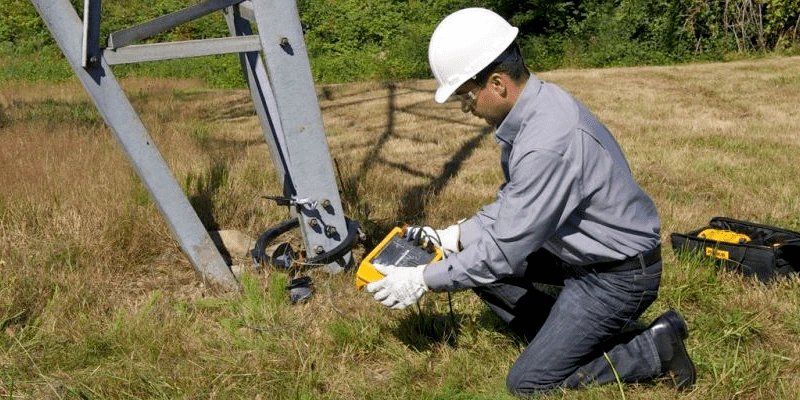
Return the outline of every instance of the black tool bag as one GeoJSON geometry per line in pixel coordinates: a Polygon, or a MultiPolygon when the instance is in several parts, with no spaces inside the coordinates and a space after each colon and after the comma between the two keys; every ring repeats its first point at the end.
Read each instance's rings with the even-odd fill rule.
{"type": "Polygon", "coordinates": [[[800,271],[800,233],[776,227],[722,217],[711,218],[708,226],[683,234],[679,233],[671,233],[671,244],[675,252],[692,252],[715,258],[722,266],[742,273],[747,276],[755,275],[761,282],[768,282],[776,277],[788,275],[800,271]],[[711,239],[712,235],[705,236],[708,229],[726,232],[737,238],[746,235],[747,239],[739,239],[737,243],[711,239]]]}

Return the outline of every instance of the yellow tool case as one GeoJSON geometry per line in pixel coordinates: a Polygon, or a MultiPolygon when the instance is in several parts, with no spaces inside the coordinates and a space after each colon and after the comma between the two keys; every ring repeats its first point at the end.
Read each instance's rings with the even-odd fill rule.
{"type": "Polygon", "coordinates": [[[779,276],[783,276],[800,271],[800,233],[777,227],[723,217],[713,217],[707,226],[685,233],[671,233],[671,243],[674,251],[678,253],[690,252],[713,258],[722,266],[742,273],[748,276],[755,276],[763,282],[767,282],[779,276]]]}

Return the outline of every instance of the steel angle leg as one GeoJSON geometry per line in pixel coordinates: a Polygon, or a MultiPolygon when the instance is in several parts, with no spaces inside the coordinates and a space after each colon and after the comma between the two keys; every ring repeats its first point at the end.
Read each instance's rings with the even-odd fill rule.
{"type": "Polygon", "coordinates": [[[238,289],[238,283],[214,244],[162,157],[111,71],[108,64],[102,57],[86,69],[82,68],[82,22],[69,0],[31,0],[64,54],[72,68],[107,124],[115,135],[137,173],[144,183],[181,246],[198,272],[205,281],[230,289],[238,289]]]}
{"type": "MultiPolygon", "coordinates": [[[[283,156],[285,171],[294,187],[298,206],[301,232],[309,259],[325,253],[337,247],[348,235],[348,226],[343,211],[328,145],[323,129],[323,124],[295,0],[254,0],[252,4],[254,16],[261,42],[270,86],[273,93],[281,131],[275,131],[278,143],[283,143],[286,152],[283,156]]],[[[344,265],[352,263],[352,254],[348,251],[343,257],[344,265]]],[[[334,263],[328,265],[328,269],[334,272],[341,270],[341,265],[334,263]]]]}
{"type": "MultiPolygon", "coordinates": [[[[287,153],[279,117],[276,112],[277,108],[267,74],[259,52],[239,53],[242,70],[250,90],[253,103],[260,122],[264,137],[269,147],[271,157],[279,180],[282,184],[283,196],[289,198],[295,195],[291,177],[287,172],[288,168],[286,157],[287,153]]],[[[253,34],[251,23],[240,15],[239,5],[226,8],[225,16],[231,36],[244,36],[253,34]]]]}
{"type": "Polygon", "coordinates": [[[86,68],[97,62],[100,56],[100,42],[99,38],[100,32],[100,23],[101,17],[100,13],[101,5],[101,0],[84,0],[84,11],[82,41],[81,67],[86,68]]]}

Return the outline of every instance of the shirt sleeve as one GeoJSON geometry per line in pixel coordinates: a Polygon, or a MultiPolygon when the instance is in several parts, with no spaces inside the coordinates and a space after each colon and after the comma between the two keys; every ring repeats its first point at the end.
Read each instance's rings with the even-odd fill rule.
{"type": "Polygon", "coordinates": [[[475,243],[480,238],[481,232],[485,226],[492,225],[497,218],[502,200],[504,190],[500,189],[495,201],[483,207],[472,217],[460,223],[460,243],[463,249],[475,243]]]}
{"type": "Polygon", "coordinates": [[[510,167],[510,180],[502,190],[502,195],[471,219],[465,222],[463,227],[467,236],[464,250],[446,259],[428,266],[425,271],[425,280],[430,289],[437,291],[452,291],[485,285],[510,276],[522,276],[526,267],[525,260],[529,254],[539,249],[546,240],[553,234],[580,202],[580,188],[581,166],[566,162],[560,154],[544,150],[536,150],[520,156],[510,167]]]}

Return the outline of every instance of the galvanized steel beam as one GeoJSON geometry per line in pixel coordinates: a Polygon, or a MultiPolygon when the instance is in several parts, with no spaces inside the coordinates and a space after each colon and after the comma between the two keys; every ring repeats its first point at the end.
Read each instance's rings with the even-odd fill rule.
{"type": "Polygon", "coordinates": [[[135,42],[176,27],[185,23],[222,9],[244,1],[242,0],[206,0],[208,1],[188,7],[173,13],[162,16],[141,24],[110,34],[108,40],[108,48],[119,48],[127,46],[135,42]]]}
{"type": "Polygon", "coordinates": [[[239,4],[238,7],[239,13],[241,17],[248,21],[255,23],[255,17],[253,9],[253,5],[251,0],[246,0],[239,4]]]}
{"type": "Polygon", "coordinates": [[[85,0],[83,27],[69,0],[31,0],[48,26],[67,59],[154,199],[184,251],[203,278],[228,288],[238,288],[238,284],[208,235],[110,70],[109,65],[238,52],[277,174],[283,183],[283,197],[292,198],[308,258],[323,263],[333,262],[326,269],[336,272],[353,262],[349,250],[339,260],[329,261],[344,248],[349,229],[352,237],[356,229],[345,219],[327,143],[296,4],[293,0],[211,0],[109,35],[109,49],[99,49],[99,16],[100,0],[85,0]],[[226,9],[226,18],[232,37],[226,38],[129,46],[135,42],[220,9],[226,9]],[[254,36],[251,22],[258,26],[258,34],[254,36]]]}
{"type": "MultiPolygon", "coordinates": [[[[249,87],[255,110],[260,121],[263,135],[268,145],[277,177],[282,184],[283,196],[288,197],[295,195],[293,184],[291,180],[291,176],[287,173],[288,167],[286,156],[288,152],[286,148],[283,130],[280,123],[280,118],[277,113],[277,107],[266,71],[260,52],[251,52],[239,53],[242,71],[249,87]]],[[[235,37],[244,36],[249,36],[253,34],[252,27],[249,21],[244,19],[241,14],[242,4],[225,9],[225,17],[231,35],[235,37]]],[[[248,4],[252,12],[252,4],[248,4]]]]}
{"type": "Polygon", "coordinates": [[[83,30],[82,42],[81,65],[84,68],[88,68],[91,64],[96,62],[100,55],[100,23],[101,17],[100,13],[101,5],[101,0],[84,0],[84,7],[83,30]]]}
{"type": "MultiPolygon", "coordinates": [[[[257,0],[252,2],[255,20],[262,43],[262,47],[270,84],[275,100],[285,142],[288,172],[292,178],[299,206],[300,228],[309,258],[333,249],[347,237],[348,230],[339,194],[327,140],[324,134],[321,112],[319,107],[296,2],[292,0],[279,0],[269,1],[257,0]]],[[[343,259],[343,264],[352,263],[352,255],[348,252],[343,259]]],[[[335,271],[340,270],[343,265],[332,265],[327,268],[335,271]]]]}
{"type": "Polygon", "coordinates": [[[261,47],[260,39],[257,35],[247,36],[197,40],[137,45],[133,45],[112,50],[108,48],[102,53],[109,65],[145,62],[213,55],[245,52],[260,51],[261,47]]]}
{"type": "Polygon", "coordinates": [[[183,250],[204,281],[230,289],[238,289],[238,283],[209,236],[199,219],[134,110],[103,57],[84,68],[82,60],[83,29],[81,20],[68,0],[31,0],[61,49],[76,75],[119,142],[137,173],[147,188],[183,250]]]}

